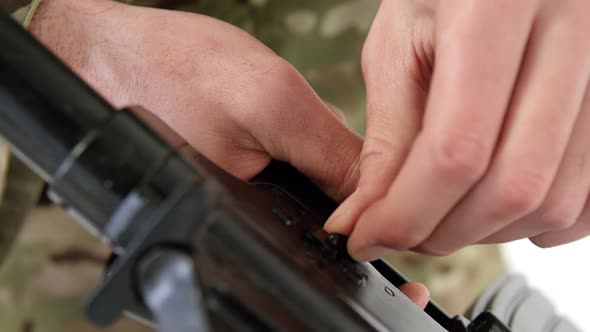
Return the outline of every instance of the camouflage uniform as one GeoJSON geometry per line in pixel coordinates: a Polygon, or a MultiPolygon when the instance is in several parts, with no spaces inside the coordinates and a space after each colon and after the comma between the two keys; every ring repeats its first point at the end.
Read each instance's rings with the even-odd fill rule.
{"type": "MultiPolygon", "coordinates": [[[[123,0],[129,4],[158,7],[196,12],[222,19],[248,31],[298,68],[323,99],[337,106],[345,112],[352,127],[361,133],[364,127],[364,87],[359,61],[362,44],[378,5],[378,0],[310,0],[288,1],[263,0],[123,0]]],[[[95,284],[108,250],[89,235],[59,209],[54,207],[36,208],[26,222],[0,273],[0,331],[66,332],[96,331],[83,320],[80,306],[85,295],[95,284]]],[[[432,258],[414,254],[397,253],[387,258],[411,279],[422,281],[428,285],[434,298],[452,313],[463,312],[479,292],[504,270],[497,246],[478,246],[468,248],[450,257],[432,258]]],[[[147,330],[138,324],[123,319],[118,325],[106,330],[137,332],[147,330]]],[[[0,173],[5,159],[0,155],[0,173]]],[[[34,198],[37,193],[33,190],[30,196],[34,198]]],[[[2,218],[2,227],[7,222],[2,218]]]]}

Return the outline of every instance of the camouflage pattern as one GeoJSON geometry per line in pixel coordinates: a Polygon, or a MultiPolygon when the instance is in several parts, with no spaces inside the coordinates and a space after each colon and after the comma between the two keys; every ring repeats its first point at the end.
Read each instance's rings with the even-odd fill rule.
{"type": "Polygon", "coordinates": [[[346,113],[350,124],[361,133],[364,128],[364,108],[365,104],[364,85],[359,60],[363,43],[380,0],[303,0],[293,1],[257,0],[122,0],[129,4],[175,9],[206,14],[233,24],[249,32],[295,66],[305,77],[319,95],[326,101],[338,107],[346,113]]]}
{"type": "Polygon", "coordinates": [[[495,245],[480,245],[465,248],[454,254],[444,257],[432,257],[410,252],[390,254],[386,259],[394,266],[404,273],[408,279],[422,282],[427,285],[434,300],[441,305],[450,313],[456,314],[464,313],[483,290],[499,278],[506,269],[501,254],[499,246],[495,245]]]}
{"type": "MultiPolygon", "coordinates": [[[[364,127],[364,86],[359,63],[362,44],[378,5],[379,0],[310,0],[288,1],[265,0],[124,0],[129,4],[197,12],[224,20],[248,31],[298,68],[322,98],[343,110],[351,126],[361,134],[364,127]]],[[[108,252],[107,248],[89,235],[57,207],[38,207],[29,216],[0,273],[0,331],[15,332],[75,332],[98,331],[85,323],[81,310],[81,304],[86,293],[94,286],[108,252]]],[[[387,258],[411,279],[423,282],[430,288],[433,298],[450,312],[459,313],[466,309],[480,291],[504,271],[498,246],[479,246],[467,248],[449,257],[433,258],[411,253],[396,253],[387,258]]],[[[106,332],[138,332],[149,330],[125,318],[106,332]]],[[[2,157],[0,153],[0,172],[2,172],[2,157]]],[[[1,218],[3,226],[7,222],[1,218]]],[[[13,227],[12,235],[18,227],[13,227]]]]}
{"type": "Polygon", "coordinates": [[[37,202],[43,186],[42,180],[20,161],[16,158],[11,158],[6,149],[3,156],[0,159],[0,164],[5,164],[5,171],[6,177],[2,177],[5,180],[4,191],[0,205],[0,261],[1,263],[9,250],[22,225],[27,213],[37,202]]]}
{"type": "MultiPolygon", "coordinates": [[[[90,326],[85,320],[81,310],[85,295],[97,282],[108,255],[108,249],[91,236],[88,232],[79,226],[58,207],[37,207],[30,213],[24,226],[17,239],[17,244],[13,248],[0,273],[0,330],[10,332],[98,332],[99,330],[90,326]]],[[[149,330],[130,320],[123,320],[106,331],[113,332],[136,332],[149,330]]]]}

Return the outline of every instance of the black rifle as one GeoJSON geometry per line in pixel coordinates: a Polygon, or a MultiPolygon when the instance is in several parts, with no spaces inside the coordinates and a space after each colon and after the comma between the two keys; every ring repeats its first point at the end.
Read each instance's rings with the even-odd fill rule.
{"type": "Polygon", "coordinates": [[[487,311],[471,322],[459,316],[451,317],[432,302],[422,311],[397,289],[406,280],[383,260],[357,264],[346,254],[344,237],[324,233],[322,225],[336,205],[289,165],[274,161],[250,183],[238,180],[217,167],[191,148],[163,123],[138,108],[116,111],[61,63],[33,38],[6,16],[0,14],[0,135],[9,142],[14,152],[48,182],[52,199],[69,211],[82,223],[112,246],[113,254],[101,282],[89,299],[86,307],[89,320],[99,326],[109,325],[126,312],[156,324],[162,332],[248,331],[279,331],[504,332],[510,330],[487,311]]]}

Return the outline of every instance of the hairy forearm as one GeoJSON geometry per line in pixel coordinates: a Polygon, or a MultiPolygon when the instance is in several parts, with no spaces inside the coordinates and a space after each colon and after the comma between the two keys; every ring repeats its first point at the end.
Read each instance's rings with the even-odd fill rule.
{"type": "Polygon", "coordinates": [[[95,0],[44,0],[38,9],[29,27],[31,33],[75,71],[85,71],[92,58],[92,45],[98,45],[105,40],[105,35],[101,28],[101,25],[107,26],[110,19],[105,18],[104,12],[115,3],[109,1],[95,0]]]}
{"type": "Polygon", "coordinates": [[[132,19],[127,6],[114,1],[106,0],[43,0],[32,20],[29,30],[33,35],[76,73],[93,87],[107,97],[113,97],[113,92],[119,89],[118,82],[112,79],[120,72],[119,62],[124,56],[125,49],[129,47],[134,37],[128,28],[132,19]]]}
{"type": "Polygon", "coordinates": [[[37,11],[29,27],[30,32],[67,64],[75,69],[79,69],[87,56],[85,46],[87,39],[85,31],[86,27],[80,25],[81,21],[76,11],[72,6],[80,1],[72,1],[69,5],[59,0],[48,0],[43,3],[37,11]]]}
{"type": "Polygon", "coordinates": [[[96,89],[96,83],[112,75],[112,60],[117,54],[111,50],[115,47],[112,41],[116,39],[119,46],[126,37],[122,10],[127,7],[114,1],[106,0],[43,0],[34,15],[29,27],[29,32],[33,35],[77,74],[96,89]]]}

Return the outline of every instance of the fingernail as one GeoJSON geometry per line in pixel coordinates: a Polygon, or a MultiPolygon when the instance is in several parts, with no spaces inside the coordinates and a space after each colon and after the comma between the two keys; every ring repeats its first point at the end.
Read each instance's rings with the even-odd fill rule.
{"type": "Polygon", "coordinates": [[[324,225],[325,230],[330,233],[349,234],[352,230],[349,224],[351,223],[353,208],[355,205],[354,201],[354,197],[355,191],[338,207],[328,219],[324,225]]]}
{"type": "Polygon", "coordinates": [[[369,246],[369,247],[353,250],[350,251],[350,256],[357,261],[362,262],[375,260],[381,258],[387,254],[391,250],[381,246],[369,246]]]}

